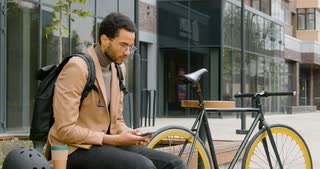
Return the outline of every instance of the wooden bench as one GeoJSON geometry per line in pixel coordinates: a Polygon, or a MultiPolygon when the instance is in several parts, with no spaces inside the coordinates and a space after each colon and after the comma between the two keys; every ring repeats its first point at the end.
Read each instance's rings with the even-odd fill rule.
{"type": "MultiPolygon", "coordinates": [[[[216,154],[218,163],[219,166],[226,165],[227,165],[231,162],[239,147],[241,143],[240,141],[224,140],[213,140],[215,147],[216,154]]],[[[204,103],[205,108],[235,108],[236,106],[235,101],[225,101],[209,100],[205,100],[204,103]]],[[[199,101],[197,100],[182,100],[181,103],[181,107],[188,108],[199,108],[199,101]]],[[[219,116],[222,117],[222,113],[219,113],[219,116]]],[[[207,150],[209,150],[209,147],[207,147],[207,150]]],[[[194,165],[196,164],[191,164],[194,165]]]]}

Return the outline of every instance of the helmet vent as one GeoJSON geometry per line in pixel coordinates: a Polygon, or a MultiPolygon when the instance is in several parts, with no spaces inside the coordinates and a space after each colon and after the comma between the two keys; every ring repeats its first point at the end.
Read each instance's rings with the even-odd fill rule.
{"type": "Polygon", "coordinates": [[[11,151],[5,158],[3,162],[2,169],[50,169],[50,166],[48,162],[43,155],[34,149],[30,148],[26,148],[20,147],[21,148],[16,148],[12,150],[11,151]]]}

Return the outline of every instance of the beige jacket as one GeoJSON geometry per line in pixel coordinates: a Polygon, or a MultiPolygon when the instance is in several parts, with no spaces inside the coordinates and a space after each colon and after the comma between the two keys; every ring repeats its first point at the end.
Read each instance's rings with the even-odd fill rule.
{"type": "MultiPolygon", "coordinates": [[[[102,145],[103,136],[110,127],[110,134],[117,134],[128,129],[125,125],[122,112],[123,112],[123,94],[120,90],[116,67],[114,63],[111,63],[111,92],[110,113],[105,103],[108,103],[107,98],[104,81],[100,64],[94,48],[92,45],[86,52],[91,56],[95,64],[96,76],[95,86],[98,88],[98,91],[92,90],[83,102],[80,111],[79,108],[81,95],[87,82],[88,70],[86,62],[80,57],[72,57],[60,73],[55,85],[53,105],[55,122],[50,130],[48,138],[48,145],[47,150],[50,150],[50,145],[62,145],[67,144],[69,147],[69,154],[76,150],[78,148],[90,149],[94,145],[102,145]]],[[[125,77],[125,65],[122,63],[121,68],[123,73],[123,77],[125,77]]]]}

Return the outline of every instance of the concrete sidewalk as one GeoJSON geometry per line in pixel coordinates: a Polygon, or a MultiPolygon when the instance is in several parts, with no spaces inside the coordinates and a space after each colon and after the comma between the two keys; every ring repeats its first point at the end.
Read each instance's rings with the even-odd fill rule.
{"type": "MultiPolygon", "coordinates": [[[[272,124],[284,124],[292,127],[299,132],[306,142],[310,150],[313,162],[313,169],[320,169],[320,111],[316,111],[318,112],[289,115],[266,115],[265,117],[269,125],[272,124]]],[[[240,128],[241,124],[241,120],[234,117],[228,117],[223,119],[215,118],[209,120],[211,131],[213,135],[214,140],[241,140],[244,136],[235,134],[235,130],[240,128]]],[[[154,131],[162,127],[170,125],[178,125],[190,128],[195,120],[194,118],[156,118],[156,123],[154,127],[149,127],[141,128],[142,131],[154,131]]],[[[247,129],[249,126],[253,120],[248,114],[247,119],[247,129]]]]}

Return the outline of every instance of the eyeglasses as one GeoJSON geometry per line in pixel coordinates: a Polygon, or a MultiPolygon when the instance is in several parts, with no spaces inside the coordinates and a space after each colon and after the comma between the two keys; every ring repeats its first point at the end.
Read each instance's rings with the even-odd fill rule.
{"type": "MultiPolygon", "coordinates": [[[[126,43],[122,42],[118,42],[118,40],[117,42],[119,46],[121,51],[124,53],[129,49],[130,54],[132,54],[138,49],[136,47],[132,45],[133,46],[130,46],[126,43]]],[[[113,41],[117,41],[113,39],[112,39],[110,40],[113,41]]]]}

